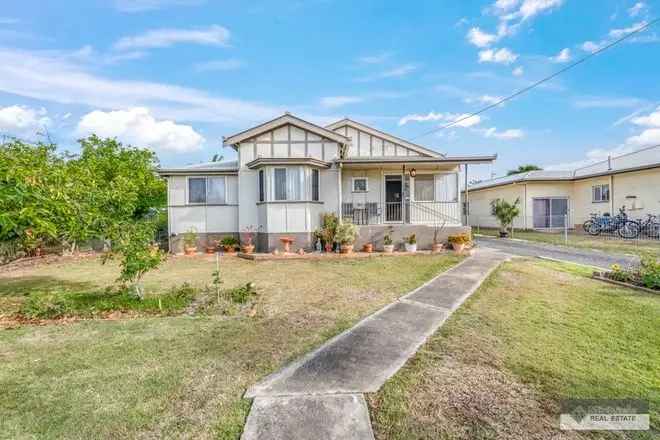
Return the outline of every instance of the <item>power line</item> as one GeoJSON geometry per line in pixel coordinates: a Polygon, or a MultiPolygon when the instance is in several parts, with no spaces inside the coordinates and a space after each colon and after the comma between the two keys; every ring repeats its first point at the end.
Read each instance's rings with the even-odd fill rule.
{"type": "Polygon", "coordinates": [[[475,112],[457,119],[445,125],[426,132],[418,136],[411,138],[412,141],[436,132],[453,126],[463,121],[471,118],[487,111],[531,90],[563,73],[572,68],[605,51],[660,21],[660,18],[657,18],[602,47],[548,76],[543,78],[528,86],[523,88],[508,96],[475,112]]]}

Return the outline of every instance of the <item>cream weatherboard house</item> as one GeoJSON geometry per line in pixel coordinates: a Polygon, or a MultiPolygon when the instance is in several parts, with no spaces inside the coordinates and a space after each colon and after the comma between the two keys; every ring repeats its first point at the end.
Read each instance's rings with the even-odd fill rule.
{"type": "Polygon", "coordinates": [[[655,146],[615,157],[611,157],[604,161],[570,171],[532,171],[480,182],[468,187],[469,225],[484,227],[496,227],[499,223],[490,213],[490,201],[500,198],[511,202],[519,198],[521,203],[521,214],[514,222],[514,227],[524,229],[546,229],[563,228],[565,223],[570,228],[579,228],[589,218],[591,213],[616,215],[623,206],[630,218],[644,220],[648,214],[660,216],[660,146],[655,146]]]}
{"type": "Polygon", "coordinates": [[[257,251],[271,251],[280,246],[279,238],[285,236],[294,238],[293,248],[314,249],[313,231],[320,226],[321,213],[334,212],[344,221],[352,221],[361,228],[357,246],[369,241],[380,247],[385,233],[391,228],[395,242],[412,233],[417,235],[420,248],[430,247],[436,229],[443,240],[450,234],[469,229],[462,223],[459,177],[460,166],[475,163],[491,163],[496,156],[450,157],[346,118],[323,128],[287,113],[273,120],[225,138],[224,145],[236,149],[238,161],[194,165],[181,168],[160,169],[160,174],[168,181],[168,220],[171,252],[182,252],[182,233],[192,229],[198,234],[200,244],[229,235],[239,238],[248,230],[257,230],[257,251]]]}

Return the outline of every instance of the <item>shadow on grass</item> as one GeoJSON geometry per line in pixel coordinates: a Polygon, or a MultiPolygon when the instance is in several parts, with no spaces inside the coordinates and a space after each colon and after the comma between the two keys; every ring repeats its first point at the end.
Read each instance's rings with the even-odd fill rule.
{"type": "Polygon", "coordinates": [[[80,282],[65,280],[49,276],[21,276],[21,278],[6,278],[1,280],[0,285],[0,297],[27,296],[35,292],[42,293],[46,293],[59,292],[64,290],[73,291],[88,291],[94,289],[98,289],[98,286],[89,282],[80,282]]]}

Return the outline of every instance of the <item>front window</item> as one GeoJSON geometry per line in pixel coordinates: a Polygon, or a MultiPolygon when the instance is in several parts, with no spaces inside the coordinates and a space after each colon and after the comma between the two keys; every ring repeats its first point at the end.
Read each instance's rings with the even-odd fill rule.
{"type": "Polygon", "coordinates": [[[258,178],[259,194],[259,201],[261,202],[265,201],[265,187],[264,170],[259,170],[258,178]]]}
{"type": "Polygon", "coordinates": [[[434,175],[417,175],[414,180],[414,201],[434,201],[434,175]]]}
{"type": "Polygon", "coordinates": [[[592,187],[592,198],[593,202],[605,202],[609,201],[610,195],[609,184],[604,184],[602,185],[596,185],[592,187]]]}
{"type": "Polygon", "coordinates": [[[219,177],[192,177],[188,179],[188,202],[191,204],[226,204],[226,181],[224,176],[219,177]]]}
{"type": "Polygon", "coordinates": [[[315,201],[319,201],[319,170],[313,168],[312,173],[312,200],[315,201]]]}
{"type": "Polygon", "coordinates": [[[437,175],[436,179],[437,193],[437,201],[442,202],[458,202],[458,174],[443,174],[441,175],[437,175]]]}
{"type": "Polygon", "coordinates": [[[353,179],[353,186],[352,191],[355,192],[367,192],[368,190],[368,179],[365,177],[356,178],[358,177],[354,178],[353,179]]]}

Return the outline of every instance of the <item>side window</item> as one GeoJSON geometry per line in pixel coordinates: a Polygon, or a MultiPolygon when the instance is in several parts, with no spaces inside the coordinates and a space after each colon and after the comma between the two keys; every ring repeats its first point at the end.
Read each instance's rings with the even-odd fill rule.
{"type": "Polygon", "coordinates": [[[365,177],[356,177],[354,178],[353,179],[353,186],[352,191],[355,192],[367,192],[368,190],[368,179],[365,177]]]}
{"type": "Polygon", "coordinates": [[[602,185],[596,185],[592,187],[592,202],[605,202],[609,201],[609,184],[602,185]]]}
{"type": "Polygon", "coordinates": [[[205,177],[201,178],[188,178],[188,203],[193,204],[202,204],[206,203],[206,178],[205,177]]]}
{"type": "Polygon", "coordinates": [[[313,169],[312,172],[312,200],[315,201],[319,201],[319,170],[317,169],[313,169]]]}
{"type": "Polygon", "coordinates": [[[226,186],[225,177],[223,176],[221,177],[211,177],[207,178],[206,187],[207,185],[207,204],[226,204],[226,186]]]}

